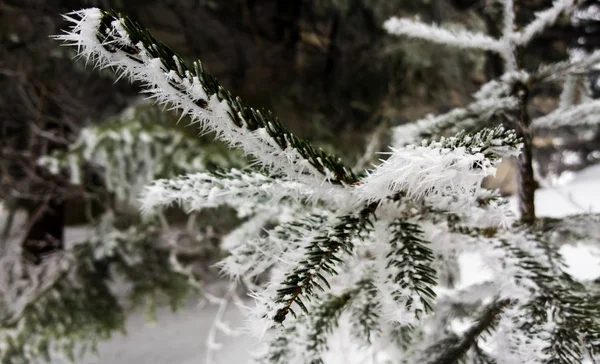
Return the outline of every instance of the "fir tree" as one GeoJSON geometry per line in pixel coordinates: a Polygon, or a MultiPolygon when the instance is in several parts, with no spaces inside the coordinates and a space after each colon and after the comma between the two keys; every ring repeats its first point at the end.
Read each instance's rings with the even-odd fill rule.
{"type": "Polygon", "coordinates": [[[67,15],[73,28],[57,38],[77,47],[80,55],[100,67],[112,67],[119,74],[144,85],[144,91],[159,102],[178,108],[201,128],[251,157],[263,169],[197,173],[154,181],[143,191],[141,200],[146,213],[159,214],[162,206],[177,204],[194,211],[220,204],[240,208],[251,218],[232,234],[227,246],[231,254],[219,264],[226,274],[253,287],[256,305],[250,314],[255,331],[264,336],[265,347],[255,360],[267,363],[321,363],[328,349],[328,335],[345,321],[351,323],[356,341],[392,354],[391,362],[418,363],[492,362],[497,363],[574,363],[600,358],[600,305],[588,282],[580,282],[566,273],[559,247],[565,243],[598,239],[597,232],[580,229],[586,221],[597,221],[597,215],[580,215],[549,222],[536,216],[534,201],[535,184],[532,159],[532,133],[562,125],[576,128],[595,123],[595,101],[565,102],[554,112],[533,120],[527,110],[530,90],[552,83],[564,83],[563,100],[571,99],[574,83],[569,80],[591,70],[600,59],[597,52],[528,70],[520,64],[526,45],[562,18],[569,18],[577,8],[575,0],[557,0],[522,29],[516,29],[513,0],[503,0],[501,37],[435,26],[408,19],[392,18],[383,25],[390,33],[456,47],[494,53],[503,60],[504,74],[482,86],[469,106],[394,129],[394,145],[387,159],[369,171],[352,171],[340,159],[327,154],[286,130],[282,123],[269,112],[253,109],[224,89],[197,61],[190,66],[136,23],[117,14],[90,8],[67,15]],[[494,166],[506,155],[519,156],[519,216],[513,216],[504,197],[480,187],[483,178],[494,174],[494,166]],[[445,286],[440,279],[458,254],[467,251],[479,253],[493,275],[483,284],[461,288],[445,286]],[[269,216],[278,216],[276,227],[259,234],[269,216]],[[451,323],[456,317],[468,323],[465,330],[453,330],[451,323]],[[269,282],[254,285],[254,277],[268,271],[269,282]],[[552,234],[559,226],[563,234],[552,234]]]}

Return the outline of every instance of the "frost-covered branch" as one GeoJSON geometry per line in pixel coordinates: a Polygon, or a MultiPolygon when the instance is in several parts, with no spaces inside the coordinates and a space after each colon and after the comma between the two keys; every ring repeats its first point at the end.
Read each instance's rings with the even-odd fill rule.
{"type": "Polygon", "coordinates": [[[460,48],[471,48],[491,51],[502,53],[503,47],[502,42],[481,33],[474,33],[464,30],[452,30],[441,28],[437,26],[424,24],[424,23],[403,18],[392,17],[383,24],[388,33],[395,35],[426,40],[431,42],[453,46],[460,48]]]}
{"type": "Polygon", "coordinates": [[[471,348],[477,345],[477,342],[483,334],[491,332],[498,323],[499,318],[506,306],[510,305],[510,300],[505,299],[503,300],[497,300],[487,306],[477,317],[475,321],[465,332],[460,335],[454,334],[436,343],[425,351],[426,355],[430,358],[424,361],[431,364],[452,364],[461,362],[465,357],[471,348]]]}
{"type": "Polygon", "coordinates": [[[536,13],[535,15],[536,19],[531,22],[522,30],[514,34],[517,45],[525,45],[531,42],[534,37],[542,32],[549,27],[555,24],[561,15],[568,16],[575,8],[577,0],[555,0],[553,6],[545,10],[536,13]]]}
{"type": "Polygon", "coordinates": [[[374,275],[374,268],[366,269],[365,277],[356,283],[358,292],[352,300],[349,312],[352,325],[351,332],[354,337],[364,343],[370,344],[374,343],[377,336],[381,335],[381,304],[379,292],[374,275]]]}
{"type": "Polygon", "coordinates": [[[531,122],[534,129],[554,129],[562,127],[570,127],[593,126],[600,124],[600,100],[595,100],[563,108],[559,108],[548,114],[535,119],[531,122]]]}
{"type": "MultiPolygon", "coordinates": [[[[96,9],[75,12],[71,31],[59,38],[80,46],[80,54],[146,85],[144,89],[160,102],[171,104],[226,142],[257,158],[267,171],[238,171],[193,174],[158,181],[147,187],[141,200],[146,211],[177,203],[188,211],[228,204],[247,220],[222,241],[229,255],[218,264],[224,274],[252,286],[251,296],[256,300],[248,327],[271,339],[267,352],[258,359],[262,363],[320,363],[329,347],[328,336],[339,324],[351,322],[348,335],[376,350],[395,344],[392,359],[452,363],[460,359],[485,358],[489,361],[518,363],[536,360],[573,364],[581,361],[584,352],[600,349],[600,304],[563,270],[564,263],[548,231],[538,225],[534,210],[515,225],[506,200],[481,186],[482,179],[495,173],[495,165],[503,156],[517,153],[522,143],[527,144],[520,165],[528,178],[520,200],[533,204],[529,118],[527,113],[528,91],[553,75],[542,72],[530,74],[519,68],[520,48],[565,13],[570,2],[561,0],[521,32],[515,29],[517,1],[504,0],[502,38],[498,39],[461,30],[448,30],[408,20],[390,19],[384,27],[391,33],[469,49],[478,49],[503,55],[506,74],[483,85],[469,106],[397,129],[399,144],[382,163],[360,179],[339,162],[286,131],[271,114],[256,111],[228,93],[197,63],[189,69],[180,58],[131,21],[96,9]],[[491,277],[483,283],[457,287],[459,255],[470,252],[479,254],[491,277]],[[487,124],[513,122],[517,132],[487,124]],[[424,136],[435,140],[409,145],[424,136]],[[482,344],[484,332],[489,331],[490,341],[482,344]],[[441,136],[464,129],[453,137],[441,136]]],[[[574,219],[558,232],[576,241],[585,219],[574,219]]],[[[572,61],[555,66],[566,75],[584,69],[584,63],[572,61]]],[[[118,244],[103,256],[117,253],[118,244]]]]}
{"type": "Polygon", "coordinates": [[[225,205],[235,208],[241,217],[250,215],[265,206],[278,203],[283,199],[292,199],[301,200],[313,197],[310,187],[298,182],[286,181],[276,177],[269,177],[257,172],[246,172],[233,169],[227,172],[199,173],[186,175],[175,178],[156,180],[145,188],[140,198],[142,211],[151,212],[157,208],[167,207],[175,203],[187,211],[193,211],[225,205]]]}
{"type": "Polygon", "coordinates": [[[353,298],[354,292],[346,292],[339,296],[327,295],[322,302],[314,307],[308,320],[308,331],[306,335],[307,344],[305,350],[305,362],[313,364],[325,364],[319,354],[327,350],[327,336],[337,327],[341,313],[350,300],[353,298]]]}
{"type": "Polygon", "coordinates": [[[388,226],[391,236],[389,248],[385,257],[388,284],[392,287],[391,291],[392,297],[399,306],[404,306],[405,310],[411,312],[417,320],[423,315],[432,311],[435,295],[434,288],[437,284],[436,271],[431,266],[434,259],[433,253],[423,238],[423,232],[419,226],[403,219],[396,219],[388,226]]]}
{"type": "Polygon", "coordinates": [[[73,24],[70,31],[55,37],[69,45],[76,46],[81,56],[94,62],[99,67],[112,67],[121,75],[143,83],[145,92],[160,103],[167,104],[179,109],[206,130],[214,131],[217,137],[233,146],[241,148],[245,153],[256,157],[259,162],[275,173],[283,173],[291,177],[302,179],[308,178],[312,184],[318,185],[324,180],[337,184],[351,184],[357,181],[356,176],[335,157],[314,148],[306,141],[288,132],[272,114],[253,109],[221,87],[215,79],[205,71],[200,62],[195,62],[190,70],[181,58],[128,18],[122,18],[95,8],[75,12],[64,17],[73,24]]]}
{"type": "Polygon", "coordinates": [[[430,138],[439,136],[445,133],[457,133],[461,130],[468,129],[488,124],[491,119],[498,117],[503,113],[513,110],[518,106],[518,101],[513,97],[508,96],[500,98],[486,98],[476,101],[464,108],[456,108],[445,114],[434,116],[428,116],[423,119],[398,126],[393,129],[393,146],[398,147],[416,143],[425,138],[430,138]]]}
{"type": "Polygon", "coordinates": [[[408,198],[417,200],[424,199],[433,207],[442,209],[455,208],[459,209],[475,201],[480,191],[483,178],[495,173],[494,162],[504,153],[509,154],[514,152],[518,146],[519,141],[514,132],[499,127],[471,135],[460,133],[456,137],[442,138],[439,142],[426,142],[419,146],[409,146],[393,150],[390,157],[366,176],[356,188],[357,196],[367,201],[380,201],[400,193],[408,198]],[[453,201],[460,201],[461,207],[448,205],[453,201]]]}
{"type": "MultiPolygon", "coordinates": [[[[125,319],[125,309],[109,285],[118,273],[120,279],[132,284],[128,297],[134,305],[154,301],[162,293],[169,298],[169,304],[175,309],[181,305],[190,287],[187,283],[188,277],[175,271],[170,265],[168,251],[158,244],[159,230],[150,223],[124,230],[114,229],[112,216],[108,213],[85,241],[78,242],[71,247],[44,260],[39,266],[33,266],[20,255],[2,255],[1,262],[2,301],[10,299],[11,315],[0,317],[0,363],[18,363],[35,362],[40,356],[52,360],[54,354],[65,354],[72,362],[76,362],[76,353],[83,353],[86,349],[95,348],[100,340],[105,339],[118,330],[123,330],[125,319]]],[[[19,240],[14,245],[18,247],[19,240]]]]}
{"type": "MultiPolygon", "coordinates": [[[[322,211],[311,211],[300,213],[292,213],[287,217],[282,218],[281,211],[274,210],[280,213],[277,217],[280,224],[267,232],[267,235],[244,241],[236,241],[234,245],[229,236],[224,238],[224,248],[228,249],[230,254],[218,264],[224,274],[233,278],[240,278],[251,279],[265,272],[274,265],[283,261],[288,262],[286,254],[302,249],[307,244],[315,240],[320,234],[319,229],[324,225],[328,224],[332,214],[322,211]]],[[[236,234],[235,230],[232,234],[236,234]]]]}
{"type": "Polygon", "coordinates": [[[336,266],[343,261],[344,255],[348,255],[353,251],[354,245],[353,240],[365,234],[366,230],[372,226],[371,221],[375,206],[370,205],[358,213],[347,214],[336,219],[336,223],[330,227],[325,225],[325,230],[318,236],[304,247],[304,255],[295,268],[287,274],[277,290],[275,301],[275,312],[271,314],[272,319],[279,323],[283,322],[290,311],[295,316],[295,310],[299,308],[304,312],[308,312],[306,304],[317,291],[325,291],[324,286],[329,288],[329,284],[324,275],[337,275],[336,266]]]}

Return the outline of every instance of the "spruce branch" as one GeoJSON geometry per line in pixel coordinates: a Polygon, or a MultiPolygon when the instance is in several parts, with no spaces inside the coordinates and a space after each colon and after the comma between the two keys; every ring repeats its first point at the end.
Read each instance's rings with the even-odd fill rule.
{"type": "Polygon", "coordinates": [[[37,162],[55,175],[68,170],[72,184],[85,185],[91,178],[90,167],[94,167],[94,176],[98,175],[102,180],[104,188],[115,195],[118,200],[138,207],[138,197],[144,186],[157,178],[163,178],[179,174],[210,169],[216,166],[224,168],[239,165],[241,161],[235,161],[232,152],[214,142],[208,145],[197,138],[189,137],[179,130],[169,126],[169,114],[162,113],[158,108],[144,102],[128,108],[116,116],[99,124],[83,128],[76,140],[64,151],[57,151],[50,155],[41,157],[37,162]]]}
{"type": "Polygon", "coordinates": [[[442,138],[438,141],[425,141],[419,146],[408,146],[392,150],[391,156],[368,174],[355,189],[360,198],[370,202],[379,202],[400,194],[409,199],[422,200],[431,207],[451,212],[462,211],[467,206],[477,205],[478,196],[482,193],[481,182],[484,177],[495,174],[494,164],[504,155],[514,154],[520,143],[514,132],[500,126],[492,129],[485,129],[473,135],[469,135],[462,132],[451,138],[442,138]]]}
{"type": "Polygon", "coordinates": [[[307,141],[287,131],[276,117],[269,112],[262,112],[250,107],[239,98],[230,94],[205,70],[200,62],[195,62],[190,69],[181,58],[166,46],[154,39],[152,35],[130,19],[97,9],[91,8],[66,15],[65,19],[73,24],[68,32],[55,38],[77,47],[81,56],[94,61],[98,67],[112,67],[122,76],[126,76],[132,81],[141,81],[145,92],[162,104],[169,104],[189,115],[194,122],[198,123],[206,130],[214,131],[219,139],[242,149],[245,153],[255,156],[260,163],[274,171],[301,178],[311,176],[319,180],[326,180],[334,184],[354,184],[357,180],[356,175],[341,163],[340,159],[315,148],[307,141]]]}
{"type": "Polygon", "coordinates": [[[211,173],[204,172],[185,175],[173,178],[156,180],[145,188],[140,198],[142,212],[150,213],[159,208],[163,208],[173,204],[177,204],[188,211],[198,211],[202,209],[226,205],[230,206],[236,209],[241,217],[249,216],[268,204],[276,204],[285,199],[293,199],[302,200],[311,196],[311,187],[298,182],[289,181],[276,177],[268,177],[261,173],[232,169],[226,172],[219,171],[211,173]]]}
{"type": "Polygon", "coordinates": [[[427,362],[431,364],[453,364],[461,362],[467,354],[470,349],[477,346],[477,342],[481,336],[494,330],[504,309],[512,303],[509,299],[496,300],[487,306],[478,316],[475,322],[464,333],[459,336],[455,335],[442,340],[426,350],[426,354],[434,359],[427,362]]]}
{"type": "Polygon", "coordinates": [[[351,331],[352,335],[363,342],[371,345],[373,336],[381,334],[380,316],[381,306],[380,297],[372,272],[368,271],[365,278],[357,282],[356,285],[358,292],[352,301],[352,305],[350,308],[350,316],[352,324],[351,331]]]}
{"type": "Polygon", "coordinates": [[[572,56],[569,60],[558,62],[551,64],[544,64],[539,66],[536,72],[533,73],[531,79],[535,85],[545,81],[550,81],[563,80],[573,76],[584,76],[600,62],[600,50],[597,50],[592,53],[583,57],[576,57],[572,56]]]}
{"type": "Polygon", "coordinates": [[[233,278],[240,278],[251,279],[263,273],[273,266],[287,252],[303,248],[305,242],[311,241],[317,237],[322,226],[327,223],[329,216],[323,212],[319,213],[311,211],[307,213],[297,213],[291,221],[285,222],[268,231],[267,235],[242,243],[238,241],[236,246],[223,246],[229,249],[230,255],[217,264],[225,274],[233,278]]]}
{"type": "Polygon", "coordinates": [[[522,272],[514,274],[518,285],[522,285],[525,290],[533,289],[534,295],[525,301],[521,298],[517,301],[522,310],[517,321],[521,326],[517,328],[530,338],[541,337],[544,343],[541,349],[547,363],[564,363],[573,364],[581,362],[583,352],[597,344],[596,338],[600,330],[600,304],[594,296],[586,291],[583,285],[562,270],[564,264],[558,251],[547,242],[544,237],[529,228],[525,230],[525,240],[521,240],[520,247],[502,238],[500,241],[502,249],[514,260],[513,264],[522,272]],[[546,263],[540,261],[539,256],[546,256],[546,263]],[[525,283],[528,279],[532,283],[525,283]]]}
{"type": "Polygon", "coordinates": [[[11,305],[19,305],[20,312],[9,321],[3,321],[0,326],[0,363],[30,363],[41,357],[51,360],[53,355],[63,354],[75,363],[78,352],[82,353],[90,348],[95,350],[99,341],[107,339],[115,332],[124,330],[125,309],[112,290],[110,284],[116,274],[131,284],[129,299],[134,306],[164,294],[173,309],[180,307],[189,291],[188,277],[170,268],[168,253],[155,244],[160,231],[153,223],[132,227],[126,230],[116,230],[109,219],[105,217],[93,235],[57,256],[43,262],[44,266],[41,277],[25,276],[32,273],[31,269],[24,270],[10,265],[3,256],[1,267],[4,271],[0,275],[2,298],[12,300],[11,305]],[[3,287],[4,281],[12,277],[20,279],[12,286],[21,292],[22,297],[10,297],[3,287]],[[29,288],[42,288],[31,294],[28,290],[18,286],[26,279],[30,280],[29,288]],[[12,268],[17,268],[14,272],[6,272],[12,268]]]}
{"type": "Polygon", "coordinates": [[[455,134],[466,129],[471,129],[482,128],[493,120],[500,118],[502,114],[512,111],[519,105],[515,98],[510,97],[488,98],[476,101],[464,108],[457,108],[445,114],[434,116],[429,116],[420,120],[395,127],[393,132],[394,144],[397,147],[412,144],[423,139],[432,139],[446,134],[455,134]]]}
{"type": "Polygon", "coordinates": [[[349,302],[354,297],[356,290],[350,292],[346,292],[339,296],[331,295],[327,295],[321,303],[312,308],[311,315],[308,319],[309,323],[309,328],[306,339],[307,343],[305,352],[307,357],[306,363],[311,364],[324,364],[320,354],[327,350],[327,335],[331,333],[338,325],[341,314],[349,302]]]}
{"type": "Polygon", "coordinates": [[[297,330],[297,326],[301,323],[297,322],[295,325],[291,325],[282,330],[273,340],[269,341],[266,352],[262,353],[255,358],[254,359],[255,362],[263,364],[287,364],[291,362],[294,354],[292,351],[293,339],[298,335],[297,330]]]}
{"type": "Polygon", "coordinates": [[[452,30],[446,29],[433,25],[428,25],[421,22],[396,17],[392,17],[384,23],[384,28],[391,34],[401,36],[407,36],[411,38],[421,39],[440,44],[468,49],[470,48],[501,53],[503,49],[502,43],[498,40],[484,34],[478,33],[474,33],[464,30],[452,30]]]}
{"type": "Polygon", "coordinates": [[[578,0],[558,0],[553,3],[552,7],[536,13],[535,16],[535,20],[531,22],[522,30],[514,34],[515,43],[522,46],[528,44],[533,40],[535,36],[541,33],[546,29],[557,23],[560,16],[568,16],[575,10],[578,0]]]}
{"type": "Polygon", "coordinates": [[[431,312],[436,295],[433,289],[437,285],[436,272],[431,266],[434,259],[433,251],[427,246],[427,242],[422,238],[423,232],[419,226],[403,219],[399,218],[388,225],[393,239],[389,242],[390,250],[386,256],[387,262],[386,270],[390,272],[388,278],[394,287],[398,287],[392,293],[393,300],[404,306],[406,310],[413,312],[417,320],[424,314],[431,312]]]}
{"type": "Polygon", "coordinates": [[[295,362],[296,357],[302,357],[304,363],[311,364],[323,364],[322,354],[328,350],[328,336],[338,327],[340,317],[343,312],[360,291],[360,286],[348,290],[339,295],[327,294],[314,304],[311,315],[299,317],[292,323],[281,330],[268,343],[265,351],[255,358],[255,362],[269,364],[281,364],[295,362]]]}
{"type": "Polygon", "coordinates": [[[534,130],[547,129],[554,129],[562,127],[576,127],[595,126],[600,124],[600,101],[596,100],[580,104],[557,109],[548,114],[535,119],[532,122],[532,127],[534,130]]]}
{"type": "Polygon", "coordinates": [[[540,234],[553,234],[557,239],[552,239],[557,247],[567,244],[573,244],[583,242],[588,242],[595,245],[600,241],[600,214],[580,214],[576,215],[572,215],[561,218],[547,218],[539,219],[536,227],[540,234]]]}
{"type": "Polygon", "coordinates": [[[277,292],[276,302],[277,310],[273,317],[274,322],[282,323],[289,312],[296,316],[293,306],[295,304],[305,312],[309,311],[303,300],[310,301],[316,290],[324,291],[322,284],[329,288],[329,284],[324,274],[333,275],[338,274],[335,266],[343,262],[342,255],[349,255],[354,248],[353,238],[361,237],[372,224],[373,215],[377,204],[370,204],[358,213],[353,213],[341,216],[332,228],[318,236],[305,247],[304,257],[292,271],[288,273],[277,292]]]}

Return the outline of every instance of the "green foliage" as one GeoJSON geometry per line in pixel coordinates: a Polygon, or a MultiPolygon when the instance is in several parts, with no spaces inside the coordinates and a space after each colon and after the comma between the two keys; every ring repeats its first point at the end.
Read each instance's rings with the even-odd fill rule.
{"type": "MultiPolygon", "coordinates": [[[[123,52],[134,62],[143,63],[139,56],[138,44],[141,44],[148,56],[160,59],[164,67],[175,75],[168,85],[184,96],[188,85],[192,84],[195,77],[200,83],[208,99],[214,96],[220,101],[226,102],[230,109],[227,122],[232,123],[234,127],[243,128],[249,131],[264,129],[276,144],[283,150],[293,148],[303,157],[308,160],[313,167],[325,176],[331,175],[330,182],[335,183],[354,184],[358,179],[352,171],[342,164],[340,159],[321,150],[317,150],[307,141],[287,131],[276,117],[270,112],[261,112],[250,107],[238,97],[233,96],[219,84],[217,80],[205,71],[200,61],[194,62],[190,70],[183,59],[169,48],[157,40],[145,29],[126,17],[122,17],[115,13],[103,12],[101,23],[96,35],[106,50],[112,53],[123,52]],[[120,44],[117,49],[113,44],[115,40],[113,23],[120,18],[123,27],[128,35],[130,43],[126,45],[120,44]]],[[[210,100],[201,98],[193,101],[196,106],[206,109],[210,100]]]]}
{"type": "Polygon", "coordinates": [[[595,318],[600,317],[600,302],[586,291],[586,287],[562,270],[563,263],[553,247],[547,246],[548,242],[545,237],[534,232],[528,232],[529,238],[547,258],[547,264],[542,263],[539,259],[515,244],[500,238],[501,247],[515,259],[516,263],[526,274],[523,278],[532,280],[536,285],[534,297],[522,306],[523,330],[532,336],[547,331],[550,327],[548,345],[543,352],[548,355],[547,362],[554,364],[576,362],[582,355],[580,341],[582,337],[590,353],[597,355],[599,348],[597,338],[600,331],[600,325],[595,318]]]}
{"type": "Polygon", "coordinates": [[[380,320],[380,316],[381,304],[379,298],[379,293],[374,281],[370,276],[374,272],[367,272],[366,277],[356,283],[358,292],[353,300],[352,305],[349,310],[352,323],[352,336],[367,344],[371,344],[373,336],[377,336],[381,333],[380,320]]]}
{"type": "Polygon", "coordinates": [[[114,331],[124,331],[124,323],[125,315],[120,305],[108,286],[110,279],[110,273],[105,261],[94,261],[89,246],[79,250],[76,259],[82,259],[73,270],[58,280],[48,291],[43,293],[38,300],[27,307],[19,320],[10,327],[1,327],[0,334],[7,347],[0,350],[1,363],[27,363],[38,355],[49,361],[52,354],[57,351],[65,353],[70,360],[75,361],[75,346],[84,343],[95,349],[99,340],[109,338],[114,331]]]}
{"type": "Polygon", "coordinates": [[[310,300],[316,293],[315,289],[326,291],[321,284],[329,288],[329,283],[323,274],[336,275],[335,265],[343,261],[338,253],[350,254],[354,248],[353,239],[361,236],[372,224],[371,220],[375,204],[364,209],[358,214],[350,214],[339,217],[338,221],[332,229],[317,237],[305,250],[304,258],[298,263],[298,267],[287,274],[282,284],[282,288],[278,289],[276,301],[281,306],[277,311],[274,317],[274,321],[280,323],[284,321],[289,312],[296,316],[292,306],[295,302],[304,312],[309,312],[302,299],[310,300]]]}
{"type": "Polygon", "coordinates": [[[393,298],[400,303],[404,303],[407,310],[413,311],[417,319],[424,313],[432,312],[432,303],[435,299],[436,295],[433,289],[437,284],[436,271],[431,266],[434,259],[433,253],[430,248],[426,246],[427,242],[422,239],[423,232],[419,226],[399,218],[390,224],[389,228],[393,237],[390,243],[390,251],[386,257],[388,259],[387,268],[394,267],[396,272],[388,278],[400,288],[393,291],[393,298]],[[413,294],[416,294],[419,300],[415,309],[413,294]]]}
{"type": "Polygon", "coordinates": [[[339,296],[329,294],[323,299],[321,303],[312,308],[311,315],[308,319],[310,323],[308,331],[307,340],[306,352],[309,357],[312,356],[307,362],[311,364],[324,364],[323,360],[317,355],[327,350],[327,335],[331,334],[333,330],[337,327],[341,313],[353,296],[354,292],[347,292],[339,296]]]}
{"type": "Polygon", "coordinates": [[[462,335],[452,334],[437,342],[425,351],[426,358],[424,362],[432,364],[456,364],[460,362],[464,362],[467,354],[472,347],[477,345],[477,341],[481,338],[482,334],[491,332],[498,323],[499,317],[503,311],[511,302],[505,299],[503,300],[497,300],[483,308],[481,311],[477,313],[475,321],[462,335]]]}

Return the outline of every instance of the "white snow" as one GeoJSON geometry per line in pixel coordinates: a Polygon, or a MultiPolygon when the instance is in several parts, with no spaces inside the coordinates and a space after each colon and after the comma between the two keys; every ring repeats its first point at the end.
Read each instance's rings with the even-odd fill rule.
{"type": "MultiPolygon", "coordinates": [[[[198,298],[190,300],[186,306],[175,313],[166,307],[157,310],[157,321],[153,324],[148,324],[142,311],[135,311],[128,316],[126,327],[127,335],[117,334],[109,341],[103,342],[99,345],[99,356],[89,355],[80,363],[85,364],[143,364],[193,364],[206,363],[206,341],[209,331],[219,307],[215,305],[198,306],[198,298]]],[[[250,349],[256,344],[256,340],[247,336],[231,338],[226,338],[217,337],[217,343],[224,343],[222,349],[214,353],[214,364],[244,362],[250,349]]],[[[241,322],[243,318],[241,311],[235,307],[230,305],[226,310],[224,319],[228,322],[233,323],[241,322]]]]}

